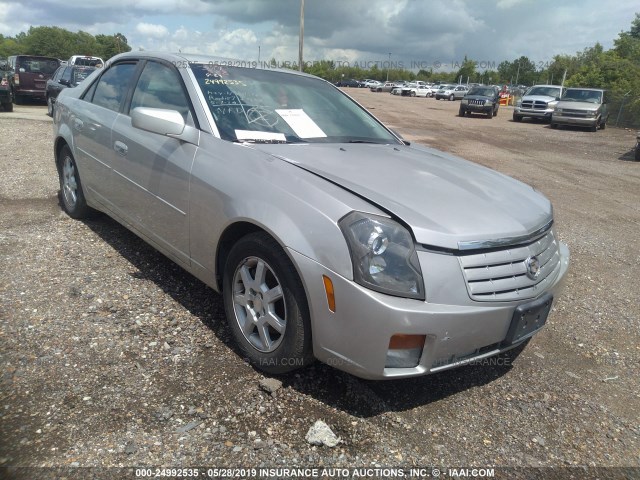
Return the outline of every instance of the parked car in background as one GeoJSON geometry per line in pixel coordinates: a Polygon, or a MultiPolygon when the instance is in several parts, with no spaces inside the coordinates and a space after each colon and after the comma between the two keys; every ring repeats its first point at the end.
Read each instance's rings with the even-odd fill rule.
{"type": "Polygon", "coordinates": [[[335,86],[344,87],[360,87],[361,85],[360,81],[359,81],[355,79],[345,79],[338,81],[335,86]]]}
{"type": "Polygon", "coordinates": [[[437,91],[435,96],[436,100],[445,99],[452,101],[458,99],[462,99],[467,92],[469,88],[465,85],[444,85],[437,91]]]}
{"type": "Polygon", "coordinates": [[[92,73],[97,67],[82,66],[77,64],[72,66],[68,65],[59,67],[54,74],[46,83],[45,96],[47,103],[48,115],[53,116],[56,100],[61,91],[66,88],[75,87],[92,73]]]}
{"type": "Polygon", "coordinates": [[[395,82],[386,82],[383,84],[381,84],[374,86],[371,87],[371,90],[377,92],[390,92],[393,88],[397,87],[396,86],[395,82]]]}
{"type": "Polygon", "coordinates": [[[513,120],[518,122],[527,117],[550,121],[553,112],[564,91],[563,87],[556,85],[535,85],[528,89],[520,100],[518,100],[514,108],[513,115],[513,120]]]}
{"type": "Polygon", "coordinates": [[[434,97],[437,92],[440,88],[440,85],[428,85],[425,87],[426,91],[426,97],[430,97],[428,98],[434,97]]]}
{"type": "Polygon", "coordinates": [[[414,377],[468,364],[525,344],[545,323],[566,275],[570,254],[555,232],[552,204],[541,193],[515,179],[432,148],[408,145],[357,103],[325,81],[297,71],[217,66],[214,58],[135,51],[118,55],[79,86],[61,91],[54,116],[54,156],[60,184],[62,208],[73,218],[84,218],[95,208],[108,214],[222,295],[229,329],[242,357],[258,369],[277,375],[307,365],[313,357],[358,376],[371,379],[414,377]]]}
{"type": "Polygon", "coordinates": [[[551,118],[551,128],[556,128],[560,125],[570,125],[589,128],[594,133],[598,128],[604,129],[609,116],[607,93],[605,90],[593,88],[568,88],[556,106],[551,118]]]}
{"type": "Polygon", "coordinates": [[[418,96],[427,97],[427,87],[425,82],[421,81],[417,81],[415,82],[411,82],[401,88],[401,96],[410,96],[414,97],[418,96]]]}
{"type": "Polygon", "coordinates": [[[363,87],[368,88],[374,88],[380,85],[382,85],[382,83],[376,80],[366,80],[363,85],[363,87]]]}
{"type": "Polygon", "coordinates": [[[13,99],[11,87],[9,77],[11,73],[8,61],[4,60],[0,60],[0,107],[4,110],[9,112],[13,111],[13,99]]]}
{"type": "Polygon", "coordinates": [[[45,95],[46,81],[50,78],[60,65],[60,61],[56,58],[43,56],[21,55],[8,57],[11,73],[9,79],[12,91],[13,99],[16,104],[22,103],[25,98],[31,98],[44,101],[45,95]]]}
{"type": "Polygon", "coordinates": [[[489,119],[496,115],[497,115],[500,103],[499,89],[489,86],[473,86],[462,99],[459,109],[459,116],[463,117],[475,113],[485,114],[489,119]]]}
{"type": "Polygon", "coordinates": [[[636,162],[637,161],[640,161],[640,131],[638,131],[636,135],[635,157],[636,162]]]}
{"type": "Polygon", "coordinates": [[[104,65],[104,61],[102,58],[93,56],[73,55],[75,56],[71,56],[67,63],[72,66],[74,65],[81,66],[87,66],[100,68],[104,65]]]}

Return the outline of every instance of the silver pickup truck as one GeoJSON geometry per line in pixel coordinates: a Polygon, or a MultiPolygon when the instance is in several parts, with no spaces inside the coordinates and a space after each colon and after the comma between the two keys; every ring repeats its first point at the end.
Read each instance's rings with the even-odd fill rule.
{"type": "Polygon", "coordinates": [[[536,118],[550,121],[555,106],[564,92],[562,87],[557,85],[535,85],[525,92],[521,100],[516,103],[513,113],[513,120],[519,123],[524,117],[536,118]]]}

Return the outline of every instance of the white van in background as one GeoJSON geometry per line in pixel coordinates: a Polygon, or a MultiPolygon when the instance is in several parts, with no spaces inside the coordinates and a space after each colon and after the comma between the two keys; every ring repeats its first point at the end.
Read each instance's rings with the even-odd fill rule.
{"type": "Polygon", "coordinates": [[[80,55],[75,55],[70,57],[68,61],[68,65],[72,66],[74,65],[83,66],[100,67],[104,66],[104,60],[99,57],[80,55]]]}

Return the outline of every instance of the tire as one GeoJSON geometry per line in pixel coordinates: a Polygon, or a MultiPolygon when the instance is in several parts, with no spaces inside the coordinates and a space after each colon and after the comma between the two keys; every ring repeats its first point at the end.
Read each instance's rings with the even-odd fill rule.
{"type": "Polygon", "coordinates": [[[636,144],[635,155],[635,159],[636,161],[640,161],[640,142],[637,146],[636,144]]]}
{"type": "Polygon", "coordinates": [[[453,94],[452,93],[449,97],[449,101],[454,101],[454,97],[455,98],[453,94]]]}
{"type": "Polygon", "coordinates": [[[602,119],[599,128],[602,130],[606,129],[606,119],[602,119]]]}
{"type": "Polygon", "coordinates": [[[516,122],[520,122],[522,121],[522,117],[518,115],[514,112],[513,115],[513,121],[516,122]]]}
{"type": "Polygon", "coordinates": [[[465,117],[466,115],[466,111],[461,106],[459,109],[459,114],[457,114],[461,117],[465,117]]]}
{"type": "Polygon", "coordinates": [[[598,129],[599,122],[597,121],[593,124],[595,125],[590,126],[589,129],[592,132],[596,132],[598,129]]]}
{"type": "Polygon", "coordinates": [[[493,115],[494,117],[497,116],[499,108],[497,105],[493,112],[493,115]]]}
{"type": "Polygon", "coordinates": [[[60,202],[63,209],[69,216],[75,219],[80,219],[90,217],[94,210],[88,206],[83,192],[82,185],[75,160],[68,146],[65,145],[61,150],[56,161],[58,172],[60,187],[60,202]]]}
{"type": "Polygon", "coordinates": [[[7,102],[2,104],[3,109],[7,112],[12,112],[13,110],[13,103],[10,101],[7,102]]]}
{"type": "Polygon", "coordinates": [[[550,126],[552,129],[556,129],[558,128],[558,124],[556,123],[551,122],[550,126]]]}
{"type": "Polygon", "coordinates": [[[494,115],[494,113],[493,109],[492,109],[487,112],[487,117],[490,119],[492,119],[494,115]]]}
{"type": "Polygon", "coordinates": [[[14,94],[13,101],[16,105],[20,105],[23,104],[23,99],[21,95],[14,94]]]}
{"type": "Polygon", "coordinates": [[[411,97],[415,97],[416,96],[416,92],[411,91],[410,95],[411,97]]]}
{"type": "Polygon", "coordinates": [[[305,292],[295,267],[277,242],[265,232],[256,232],[243,237],[232,248],[225,264],[223,282],[223,297],[227,321],[237,345],[245,359],[258,369],[270,374],[283,374],[310,364],[313,360],[312,352],[310,318],[305,292]],[[274,297],[267,301],[266,296],[274,297]]]}
{"type": "Polygon", "coordinates": [[[46,98],[47,104],[47,115],[51,117],[53,117],[54,112],[54,108],[53,103],[51,97],[47,96],[47,100],[46,98]]]}

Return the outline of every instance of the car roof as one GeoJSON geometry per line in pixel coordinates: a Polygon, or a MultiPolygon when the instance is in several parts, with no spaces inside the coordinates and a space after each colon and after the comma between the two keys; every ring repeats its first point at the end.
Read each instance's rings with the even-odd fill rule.
{"type": "Polygon", "coordinates": [[[108,66],[117,61],[128,58],[133,59],[159,59],[178,65],[186,63],[198,63],[241,68],[248,68],[262,70],[274,71],[294,75],[315,78],[319,77],[295,70],[283,68],[270,68],[268,62],[261,62],[251,61],[208,55],[181,53],[177,53],[150,51],[132,51],[119,54],[111,58],[106,62],[108,66]],[[262,65],[268,65],[264,68],[262,65]]]}

